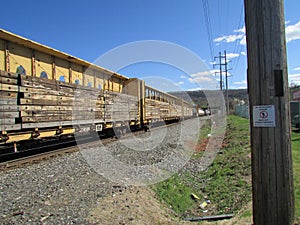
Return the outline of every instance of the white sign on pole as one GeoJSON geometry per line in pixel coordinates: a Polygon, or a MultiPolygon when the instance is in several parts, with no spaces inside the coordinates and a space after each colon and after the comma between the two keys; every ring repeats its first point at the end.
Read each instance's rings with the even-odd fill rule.
{"type": "Polygon", "coordinates": [[[273,105],[256,105],[258,106],[253,106],[253,126],[256,127],[274,127],[276,126],[275,119],[275,106],[273,105]]]}

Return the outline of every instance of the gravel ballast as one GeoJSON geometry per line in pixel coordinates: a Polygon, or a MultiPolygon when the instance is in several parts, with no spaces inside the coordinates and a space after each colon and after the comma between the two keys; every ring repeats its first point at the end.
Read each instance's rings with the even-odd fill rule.
{"type": "MultiPolygon", "coordinates": [[[[130,187],[131,183],[126,184],[123,180],[121,186],[110,180],[108,176],[101,176],[98,170],[91,166],[81,152],[75,152],[23,167],[0,172],[0,199],[1,203],[0,214],[0,218],[1,224],[95,224],[88,219],[90,211],[98,205],[100,200],[106,197],[114,195],[114,187],[118,188],[118,192],[122,192],[130,187]]],[[[167,128],[166,136],[153,135],[162,131],[162,129],[156,129],[152,131],[153,142],[157,141],[161,144],[147,150],[151,143],[147,143],[147,133],[141,138],[145,138],[142,151],[131,150],[134,148],[138,148],[138,146],[127,148],[123,142],[117,141],[107,145],[105,150],[109,151],[114,158],[123,163],[133,166],[145,166],[156,163],[160,169],[168,170],[172,172],[172,168],[167,168],[159,164],[166,157],[173,153],[182,155],[184,146],[193,139],[197,132],[188,133],[186,129],[195,126],[195,121],[199,122],[199,120],[188,120],[167,128]]],[[[175,163],[177,159],[169,160],[170,164],[175,163]]],[[[191,155],[187,154],[184,159],[188,158],[191,155]]]]}

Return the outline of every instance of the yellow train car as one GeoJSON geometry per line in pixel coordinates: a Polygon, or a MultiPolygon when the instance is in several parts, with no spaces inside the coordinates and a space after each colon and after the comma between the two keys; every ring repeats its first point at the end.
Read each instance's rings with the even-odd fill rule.
{"type": "Polygon", "coordinates": [[[70,55],[6,31],[0,29],[0,83],[1,87],[0,94],[0,100],[1,104],[0,113],[0,128],[1,132],[0,141],[5,142],[12,142],[37,137],[52,136],[58,134],[63,134],[74,133],[78,126],[87,125],[95,126],[99,123],[101,128],[113,122],[109,118],[109,111],[103,111],[104,99],[108,100],[116,95],[121,96],[124,83],[130,79],[126,77],[70,55]],[[76,98],[79,91],[82,99],[76,98]]]}
{"type": "Polygon", "coordinates": [[[0,143],[5,143],[62,135],[67,135],[83,131],[101,131],[109,128],[127,126],[125,127],[135,126],[142,127],[152,122],[178,119],[191,116],[192,105],[171,95],[145,85],[144,81],[135,78],[131,79],[114,72],[49,47],[0,29],[0,100],[1,104],[0,111],[0,143]]]}

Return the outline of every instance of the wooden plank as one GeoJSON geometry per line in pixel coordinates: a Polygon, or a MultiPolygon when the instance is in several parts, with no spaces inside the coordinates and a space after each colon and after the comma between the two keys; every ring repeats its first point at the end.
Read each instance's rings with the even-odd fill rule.
{"type": "Polygon", "coordinates": [[[16,79],[4,77],[0,77],[0,83],[3,84],[7,84],[18,85],[18,80],[16,79]]]}
{"type": "Polygon", "coordinates": [[[17,130],[21,130],[21,124],[0,124],[0,130],[3,131],[17,130]]]}
{"type": "Polygon", "coordinates": [[[0,98],[0,105],[17,105],[17,99],[11,98],[0,98]]]}
{"type": "Polygon", "coordinates": [[[17,92],[4,91],[0,91],[0,98],[17,98],[18,95],[17,92]]]}
{"type": "Polygon", "coordinates": [[[79,102],[84,101],[100,102],[104,103],[104,101],[102,97],[101,96],[97,96],[97,98],[91,98],[91,96],[75,96],[71,95],[67,96],[62,96],[62,95],[58,93],[55,96],[55,93],[51,94],[37,93],[26,92],[25,94],[24,92],[22,98],[29,99],[48,99],[68,101],[73,101],[75,100],[79,102]]]}
{"type": "Polygon", "coordinates": [[[76,112],[77,111],[87,111],[85,112],[92,111],[101,111],[101,109],[100,108],[90,107],[82,107],[78,106],[74,107],[70,106],[45,106],[27,105],[20,105],[19,108],[20,111],[37,111],[35,110],[42,111],[63,111],[67,110],[76,112]]]}
{"type": "Polygon", "coordinates": [[[19,112],[13,112],[7,111],[9,112],[0,112],[0,119],[11,118],[15,118],[19,117],[19,112]]]}
{"type": "Polygon", "coordinates": [[[54,89],[58,87],[61,89],[72,89],[73,91],[77,89],[83,90],[86,92],[95,92],[99,93],[99,90],[95,88],[88,87],[81,85],[77,85],[66,82],[61,82],[56,80],[52,80],[41,78],[23,75],[22,74],[21,79],[22,86],[33,86],[31,87],[38,86],[42,86],[52,88],[54,89]]]}
{"type": "Polygon", "coordinates": [[[66,105],[70,105],[70,106],[72,105],[72,101],[71,101],[66,104],[61,104],[56,100],[49,100],[45,99],[47,100],[41,99],[20,99],[20,104],[23,105],[30,105],[47,106],[51,106],[66,105]]]}
{"type": "Polygon", "coordinates": [[[21,117],[22,123],[26,123],[33,122],[35,123],[40,122],[44,122],[61,121],[65,121],[72,120],[72,116],[64,115],[49,115],[45,116],[38,117],[38,116],[25,117],[21,117]]]}
{"type": "Polygon", "coordinates": [[[0,119],[0,124],[4,125],[9,124],[15,124],[15,119],[13,118],[3,118],[5,119],[0,119]]]}
{"type": "Polygon", "coordinates": [[[63,121],[49,122],[31,123],[25,123],[21,125],[22,129],[37,128],[42,128],[62,126],[80,125],[89,124],[91,125],[100,123],[104,123],[104,120],[102,119],[91,119],[87,120],[81,120],[63,121]]]}
{"type": "Polygon", "coordinates": [[[25,111],[29,110],[33,111],[37,110],[42,111],[44,110],[45,111],[51,110],[58,111],[72,110],[73,108],[70,106],[41,106],[25,105],[20,105],[20,111],[25,111]]]}
{"type": "Polygon", "coordinates": [[[56,85],[56,80],[42,78],[31,76],[26,75],[22,75],[20,76],[21,82],[21,83],[24,82],[40,83],[43,83],[52,85],[56,85]]]}
{"type": "Polygon", "coordinates": [[[45,89],[55,91],[60,91],[64,93],[68,93],[75,94],[75,88],[71,88],[59,85],[54,83],[55,84],[49,83],[34,82],[26,81],[22,80],[21,82],[21,86],[23,87],[27,87],[39,89],[45,89]]]}
{"type": "Polygon", "coordinates": [[[35,111],[31,111],[27,110],[29,111],[20,111],[20,115],[21,117],[36,116],[54,115],[72,115],[73,113],[73,111],[50,111],[52,110],[48,111],[41,111],[37,110],[35,111]]]}
{"type": "MultiPolygon", "coordinates": [[[[36,82],[25,80],[21,80],[21,86],[24,87],[39,89],[43,89],[55,91],[60,91],[64,93],[72,93],[74,96],[74,94],[83,92],[85,93],[89,93],[90,96],[92,92],[93,93],[94,93],[93,91],[89,92],[88,92],[84,89],[81,89],[76,86],[69,84],[68,85],[62,82],[56,82],[54,83],[50,82],[46,82],[36,81],[36,82]],[[61,85],[64,84],[66,85],[61,85]]],[[[34,78],[37,79],[39,78],[34,78]]]]}
{"type": "Polygon", "coordinates": [[[17,92],[19,91],[19,87],[16,85],[4,84],[0,84],[1,91],[4,91],[17,92]]]}
{"type": "Polygon", "coordinates": [[[20,86],[20,92],[25,93],[45,95],[49,95],[62,96],[68,97],[83,98],[94,99],[98,98],[102,99],[104,98],[103,95],[99,94],[99,92],[85,92],[84,90],[80,89],[73,90],[69,89],[67,89],[67,90],[61,87],[58,87],[54,89],[54,87],[50,88],[51,87],[45,88],[46,87],[36,85],[35,87],[29,87],[31,86],[25,87],[20,86]]]}
{"type": "Polygon", "coordinates": [[[12,112],[19,111],[19,106],[15,105],[0,105],[0,112],[12,112]]]}
{"type": "Polygon", "coordinates": [[[94,98],[85,98],[77,97],[75,98],[70,96],[70,97],[51,95],[45,95],[34,93],[35,94],[29,93],[23,93],[23,97],[20,100],[21,104],[25,104],[48,105],[79,105],[83,106],[94,105],[103,105],[104,103],[105,102],[101,99],[94,98]]]}
{"type": "Polygon", "coordinates": [[[0,77],[5,77],[14,79],[18,79],[18,76],[20,76],[16,73],[8,72],[0,70],[0,77]]]}
{"type": "MultiPolygon", "coordinates": [[[[104,116],[104,112],[94,112],[80,111],[76,112],[72,111],[21,111],[21,117],[35,117],[54,116],[73,116],[74,118],[85,117],[89,117],[94,116],[98,118],[98,117],[102,117],[103,114],[104,116]]],[[[0,115],[1,117],[1,112],[0,115]]]]}
{"type": "Polygon", "coordinates": [[[48,95],[66,96],[74,96],[74,93],[72,93],[60,91],[49,89],[38,88],[30,87],[20,87],[20,92],[25,93],[32,93],[48,95]]]}

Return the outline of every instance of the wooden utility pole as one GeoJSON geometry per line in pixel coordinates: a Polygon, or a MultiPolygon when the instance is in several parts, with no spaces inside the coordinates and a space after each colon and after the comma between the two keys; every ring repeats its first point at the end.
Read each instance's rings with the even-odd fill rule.
{"type": "Polygon", "coordinates": [[[285,32],[283,0],[244,0],[245,6],[246,31],[247,37],[248,71],[248,88],[249,92],[251,132],[252,164],[253,206],[253,217],[255,225],[279,225],[292,224],[294,217],[294,197],[290,130],[290,116],[286,52],[285,32]]]}

